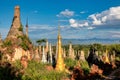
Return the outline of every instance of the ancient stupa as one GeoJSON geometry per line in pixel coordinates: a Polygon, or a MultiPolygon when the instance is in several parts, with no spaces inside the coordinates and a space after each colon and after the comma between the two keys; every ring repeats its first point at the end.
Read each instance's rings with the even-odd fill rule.
{"type": "Polygon", "coordinates": [[[65,70],[65,66],[63,58],[62,54],[63,56],[62,49],[61,45],[62,45],[61,41],[60,28],[60,26],[58,32],[58,36],[57,49],[58,49],[57,52],[57,57],[55,70],[60,71],[61,71],[65,70]]]}
{"type": "Polygon", "coordinates": [[[17,36],[23,36],[23,28],[22,24],[20,20],[20,7],[19,6],[15,6],[14,15],[11,27],[8,34],[6,39],[15,39],[19,37],[17,36]]]}
{"type": "Polygon", "coordinates": [[[14,13],[14,15],[11,27],[5,40],[5,41],[10,42],[11,42],[11,44],[18,47],[19,46],[23,46],[24,44],[27,48],[27,45],[29,49],[31,45],[32,47],[30,40],[28,36],[28,21],[26,24],[26,32],[25,34],[23,28],[20,18],[20,7],[19,6],[15,6],[14,13]]]}
{"type": "MultiPolygon", "coordinates": [[[[22,58],[20,57],[23,56],[27,56],[29,59],[32,52],[33,54],[33,47],[31,42],[28,36],[28,35],[29,34],[25,35],[27,34],[24,34],[23,30],[24,32],[23,28],[20,18],[20,7],[19,6],[15,6],[14,12],[14,16],[12,22],[12,24],[9,31],[7,36],[5,40],[4,41],[4,47],[2,48],[6,48],[5,49],[3,53],[5,53],[9,54],[12,59],[10,60],[14,59],[15,60],[22,58]],[[25,53],[24,54],[24,55],[21,54],[25,53]],[[19,58],[18,57],[19,54],[19,58]]],[[[27,33],[28,33],[28,25],[27,27],[27,33]]]]}
{"type": "Polygon", "coordinates": [[[105,57],[105,61],[103,62],[110,64],[109,58],[108,55],[108,50],[106,50],[105,57]]]}
{"type": "Polygon", "coordinates": [[[73,59],[73,61],[75,57],[74,53],[74,49],[72,47],[72,43],[70,41],[69,48],[69,58],[73,59]]]}
{"type": "Polygon", "coordinates": [[[44,45],[43,47],[42,58],[42,60],[40,60],[44,63],[47,63],[46,54],[45,55],[44,45]]]}

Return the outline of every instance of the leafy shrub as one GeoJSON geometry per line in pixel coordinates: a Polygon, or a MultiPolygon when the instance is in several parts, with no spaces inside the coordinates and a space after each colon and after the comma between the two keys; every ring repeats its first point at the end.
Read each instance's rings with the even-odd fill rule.
{"type": "Polygon", "coordinates": [[[21,74],[19,69],[18,68],[13,66],[8,62],[0,62],[0,80],[21,80],[22,74],[21,74]]]}
{"type": "Polygon", "coordinates": [[[70,59],[72,58],[66,58],[65,61],[66,66],[70,68],[71,69],[75,68],[74,67],[77,63],[77,61],[75,60],[70,59]]]}
{"type": "Polygon", "coordinates": [[[19,31],[23,31],[23,28],[22,23],[18,29],[19,31]]]}
{"type": "Polygon", "coordinates": [[[5,42],[4,40],[3,46],[6,47],[13,45],[12,44],[11,40],[6,40],[5,42]]]}
{"type": "Polygon", "coordinates": [[[83,69],[85,74],[88,74],[90,69],[87,61],[80,61],[81,68],[83,69]]]}
{"type": "MultiPolygon", "coordinates": [[[[26,71],[25,72],[23,76],[22,75],[22,80],[62,80],[60,79],[64,78],[69,76],[64,72],[58,72],[54,70],[48,71],[45,67],[51,64],[45,64],[31,60],[32,61],[27,62],[30,64],[28,64],[28,68],[24,70],[26,71]]],[[[15,65],[19,68],[20,68],[20,63],[19,65],[20,61],[17,61],[15,65]]]]}
{"type": "Polygon", "coordinates": [[[25,50],[29,50],[29,44],[31,44],[31,42],[29,38],[25,35],[21,36],[16,37],[19,38],[22,40],[20,44],[21,47],[25,50]]]}

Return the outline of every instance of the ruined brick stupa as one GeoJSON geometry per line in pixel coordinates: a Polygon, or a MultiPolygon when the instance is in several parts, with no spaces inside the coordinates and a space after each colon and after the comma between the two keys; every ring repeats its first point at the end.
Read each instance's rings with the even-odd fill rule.
{"type": "MultiPolygon", "coordinates": [[[[25,34],[24,33],[24,32],[22,24],[20,18],[20,7],[19,6],[15,6],[14,17],[13,18],[11,27],[5,40],[4,41],[4,47],[6,50],[5,49],[4,53],[9,54],[13,57],[10,57],[14,59],[14,60],[19,59],[22,57],[20,56],[25,56],[25,55],[29,57],[30,59],[30,53],[34,52],[33,51],[32,44],[27,34],[29,33],[25,34]]],[[[28,24],[27,27],[28,29],[28,24]]]]}
{"type": "Polygon", "coordinates": [[[23,36],[23,28],[22,24],[20,20],[20,7],[19,6],[15,6],[14,16],[13,19],[11,27],[6,39],[11,39],[18,38],[18,36],[23,36]]]}

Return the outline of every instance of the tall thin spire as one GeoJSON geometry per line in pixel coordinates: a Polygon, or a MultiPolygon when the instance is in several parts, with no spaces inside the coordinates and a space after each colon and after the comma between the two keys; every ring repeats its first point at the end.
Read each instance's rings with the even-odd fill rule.
{"type": "Polygon", "coordinates": [[[28,38],[28,18],[27,16],[26,23],[26,35],[28,38]]]}
{"type": "MultiPolygon", "coordinates": [[[[60,30],[58,29],[58,36],[57,49],[57,57],[56,68],[55,69],[59,71],[63,71],[65,68],[64,60],[63,59],[62,46],[60,32],[60,30]]],[[[61,27],[58,26],[58,28],[59,28],[61,27]]]]}
{"type": "Polygon", "coordinates": [[[60,35],[60,22],[58,20],[58,35],[60,35]]]}
{"type": "Polygon", "coordinates": [[[2,36],[0,32],[0,40],[2,40],[2,36]]]}
{"type": "Polygon", "coordinates": [[[2,44],[2,36],[0,32],[0,48],[2,44]]]}

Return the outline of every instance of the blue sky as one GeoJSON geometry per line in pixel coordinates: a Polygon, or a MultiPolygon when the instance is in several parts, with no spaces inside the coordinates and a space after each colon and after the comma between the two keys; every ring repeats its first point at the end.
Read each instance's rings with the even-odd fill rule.
{"type": "Polygon", "coordinates": [[[23,25],[24,26],[25,26],[27,17],[28,17],[29,29],[29,35],[31,39],[47,38],[50,39],[56,39],[57,35],[58,25],[58,21],[61,27],[61,34],[63,38],[71,39],[85,39],[98,38],[107,39],[111,38],[116,39],[120,39],[120,0],[0,0],[0,33],[1,33],[3,38],[5,38],[11,25],[12,20],[14,13],[14,8],[17,4],[18,5],[20,6],[21,16],[21,21],[23,25]]]}

